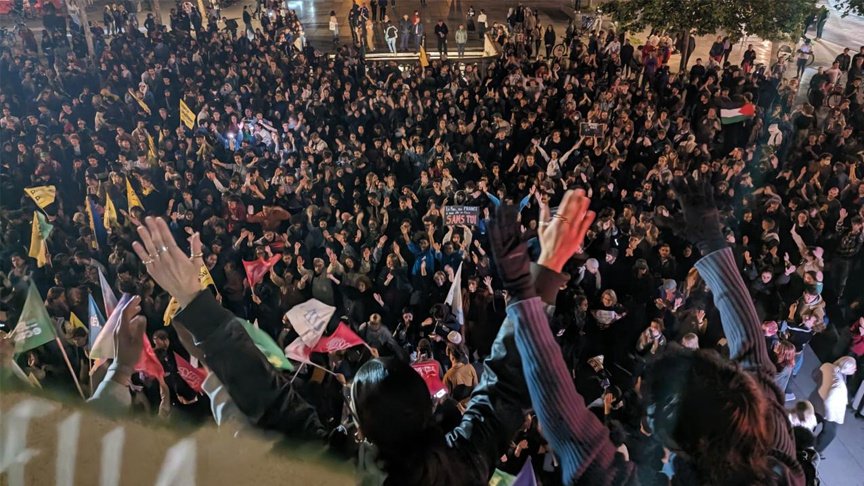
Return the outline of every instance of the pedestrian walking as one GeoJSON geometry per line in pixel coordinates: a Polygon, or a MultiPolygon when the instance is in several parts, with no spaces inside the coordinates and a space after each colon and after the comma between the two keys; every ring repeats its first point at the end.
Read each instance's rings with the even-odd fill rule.
{"type": "Polygon", "coordinates": [[[820,40],[822,37],[825,25],[829,16],[829,10],[823,5],[820,9],[817,15],[816,26],[816,32],[817,30],[816,39],[820,40]]]}

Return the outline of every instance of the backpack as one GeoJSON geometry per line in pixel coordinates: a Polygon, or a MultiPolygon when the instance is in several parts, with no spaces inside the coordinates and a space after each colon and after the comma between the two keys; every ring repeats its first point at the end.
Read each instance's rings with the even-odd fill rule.
{"type": "Polygon", "coordinates": [[[822,484],[818,474],[818,466],[820,462],[820,457],[817,451],[813,447],[809,447],[797,451],[797,458],[804,472],[806,486],[819,486],[822,484]]]}

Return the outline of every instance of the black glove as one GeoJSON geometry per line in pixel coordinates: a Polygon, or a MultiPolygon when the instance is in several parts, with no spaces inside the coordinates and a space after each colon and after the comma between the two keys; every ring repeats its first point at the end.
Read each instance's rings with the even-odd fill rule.
{"type": "Polygon", "coordinates": [[[516,205],[502,205],[497,208],[494,216],[489,221],[487,226],[494,259],[499,275],[503,281],[504,288],[514,297],[519,300],[527,299],[535,295],[530,269],[530,259],[527,246],[521,239],[520,224],[517,219],[519,211],[516,205]]]}
{"type": "Polygon", "coordinates": [[[723,235],[719,212],[714,201],[713,193],[714,189],[709,179],[704,177],[697,181],[692,177],[674,179],[673,185],[682,208],[686,229],[684,236],[698,247],[703,255],[726,247],[727,243],[723,235]]]}

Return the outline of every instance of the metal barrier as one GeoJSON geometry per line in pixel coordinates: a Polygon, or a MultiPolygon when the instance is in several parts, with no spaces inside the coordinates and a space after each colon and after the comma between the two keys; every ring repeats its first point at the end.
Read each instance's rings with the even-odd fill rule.
{"type": "MultiPolygon", "coordinates": [[[[500,58],[501,50],[488,31],[484,36],[484,44],[482,48],[478,47],[466,48],[463,57],[458,57],[458,52],[449,42],[446,59],[455,65],[473,64],[480,70],[480,74],[485,76],[486,69],[491,61],[500,58]]],[[[413,70],[420,61],[419,52],[399,52],[395,53],[385,52],[374,52],[365,54],[365,61],[370,62],[384,62],[395,61],[400,71],[413,70]]],[[[443,58],[436,49],[426,49],[428,61],[439,60],[443,58]]],[[[328,59],[336,58],[334,53],[327,53],[328,59]]]]}

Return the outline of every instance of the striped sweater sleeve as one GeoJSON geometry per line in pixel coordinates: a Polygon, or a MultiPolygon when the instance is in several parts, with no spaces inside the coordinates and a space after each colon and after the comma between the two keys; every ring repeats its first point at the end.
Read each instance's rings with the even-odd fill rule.
{"type": "Polygon", "coordinates": [[[758,317],[750,295],[737,267],[731,247],[709,253],[695,264],[700,275],[710,287],[715,304],[719,310],[723,329],[729,346],[731,359],[740,363],[746,369],[754,371],[760,369],[773,376],[774,370],[767,353],[767,348],[758,317]]]}
{"type": "Polygon", "coordinates": [[[565,484],[619,485],[636,483],[635,466],[631,463],[624,462],[620,456],[616,460],[616,451],[609,437],[609,431],[586,407],[583,397],[578,393],[570,378],[560,348],[553,338],[541,300],[536,298],[512,302],[507,309],[508,318],[514,322],[516,342],[522,361],[522,366],[532,403],[543,429],[543,434],[560,460],[562,466],[565,484]]]}

